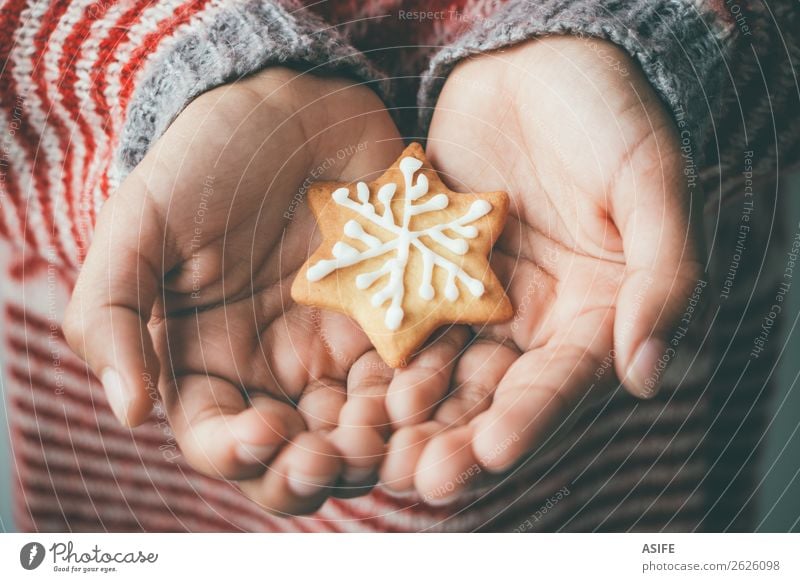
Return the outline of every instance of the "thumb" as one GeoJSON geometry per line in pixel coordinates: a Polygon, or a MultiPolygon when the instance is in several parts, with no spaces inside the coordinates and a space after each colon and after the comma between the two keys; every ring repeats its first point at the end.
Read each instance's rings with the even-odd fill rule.
{"type": "Polygon", "coordinates": [[[654,397],[663,379],[663,372],[674,357],[680,339],[676,332],[681,319],[688,323],[693,313],[688,310],[690,298],[701,293],[706,281],[701,279],[703,270],[700,260],[701,193],[683,173],[682,160],[672,140],[661,142],[657,139],[652,141],[655,150],[643,155],[648,162],[642,163],[642,156],[630,156],[627,166],[620,174],[620,180],[614,194],[614,219],[622,236],[626,265],[626,272],[617,297],[614,336],[615,363],[618,376],[633,395],[644,398],[654,397]]]}
{"type": "Polygon", "coordinates": [[[153,392],[157,384],[159,367],[147,325],[165,272],[165,262],[164,226],[140,181],[132,175],[105,204],[99,216],[91,245],[66,312],[63,328],[66,339],[72,349],[87,362],[93,373],[101,380],[113,411],[123,425],[134,426],[143,423],[151,409],[153,392]]]}

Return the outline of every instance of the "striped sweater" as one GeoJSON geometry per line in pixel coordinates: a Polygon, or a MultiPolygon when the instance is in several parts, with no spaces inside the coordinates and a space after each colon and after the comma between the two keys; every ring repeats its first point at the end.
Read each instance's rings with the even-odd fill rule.
{"type": "Polygon", "coordinates": [[[2,379],[12,434],[17,524],[22,530],[247,531],[426,531],[747,530],[755,527],[753,505],[759,487],[753,469],[767,422],[765,412],[780,341],[772,324],[765,328],[798,226],[780,223],[779,172],[798,159],[798,16],[788,3],[717,0],[622,0],[602,3],[561,0],[384,0],[311,3],[308,10],[295,2],[199,0],[0,0],[0,253],[2,318],[2,379]],[[542,456],[530,460],[496,486],[448,506],[432,508],[413,497],[396,497],[380,489],[354,500],[330,500],[313,516],[288,519],[269,516],[242,496],[234,485],[198,475],[184,462],[159,405],[147,426],[130,432],[116,424],[99,384],[65,345],[59,325],[101,205],[185,105],[205,90],[277,62],[301,68],[321,67],[358,78],[389,78],[381,86],[406,135],[421,136],[446,75],[461,58],[552,32],[604,37],[624,47],[640,64],[667,106],[690,126],[696,167],[708,198],[708,264],[705,320],[694,323],[657,399],[637,402],[621,391],[586,414],[566,440],[542,456]],[[746,179],[756,192],[750,231],[743,237],[740,226],[745,206],[746,179]],[[440,14],[408,25],[415,10],[440,14]]]}

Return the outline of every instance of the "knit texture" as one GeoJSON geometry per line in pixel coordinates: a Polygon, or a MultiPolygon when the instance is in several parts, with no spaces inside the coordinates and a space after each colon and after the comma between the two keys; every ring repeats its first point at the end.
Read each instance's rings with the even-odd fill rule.
{"type": "Polygon", "coordinates": [[[220,85],[231,82],[271,65],[287,65],[314,74],[333,72],[351,77],[358,81],[366,83],[385,96],[389,86],[363,56],[344,41],[334,28],[326,26],[318,17],[295,2],[273,2],[266,0],[250,0],[242,3],[221,2],[213,9],[202,14],[195,28],[168,43],[150,62],[147,73],[138,83],[121,136],[119,153],[120,179],[124,177],[144,156],[154,141],[158,139],[183,108],[198,95],[220,85]]]}
{"type": "Polygon", "coordinates": [[[478,26],[456,42],[438,52],[431,61],[420,88],[420,123],[424,128],[429,125],[437,98],[451,70],[465,57],[510,46],[544,35],[564,34],[596,37],[608,40],[622,47],[639,63],[655,90],[673,112],[684,115],[696,146],[700,148],[707,142],[710,122],[709,110],[715,106],[724,69],[724,59],[734,36],[735,24],[709,12],[708,4],[689,1],[620,0],[612,2],[577,2],[569,0],[510,0],[504,7],[490,17],[480,19],[478,26]]]}

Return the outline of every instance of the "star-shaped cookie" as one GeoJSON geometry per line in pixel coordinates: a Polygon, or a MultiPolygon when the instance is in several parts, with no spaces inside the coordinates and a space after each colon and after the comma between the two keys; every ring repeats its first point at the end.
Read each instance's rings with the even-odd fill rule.
{"type": "Polygon", "coordinates": [[[508,212],[508,195],[504,192],[462,194],[449,190],[430,166],[420,144],[409,145],[393,166],[374,182],[350,184],[333,182],[317,182],[308,189],[308,200],[324,240],[298,273],[291,290],[292,298],[299,303],[341,312],[353,317],[369,337],[382,359],[391,367],[403,367],[413,352],[440,326],[450,323],[480,324],[509,320],[513,314],[510,301],[489,265],[487,257],[502,229],[508,212]]]}

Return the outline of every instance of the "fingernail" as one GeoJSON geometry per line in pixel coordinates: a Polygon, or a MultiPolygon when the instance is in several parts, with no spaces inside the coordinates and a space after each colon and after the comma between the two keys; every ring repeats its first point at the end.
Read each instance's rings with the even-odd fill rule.
{"type": "Polygon", "coordinates": [[[236,449],[236,453],[239,460],[244,463],[250,465],[262,463],[267,461],[272,458],[277,449],[277,445],[273,444],[263,445],[257,445],[245,443],[239,443],[236,449]]]}
{"type": "Polygon", "coordinates": [[[424,502],[428,505],[434,507],[442,507],[453,504],[455,502],[456,502],[459,496],[458,494],[454,494],[444,497],[435,498],[433,497],[425,497],[424,502]]]}
{"type": "Polygon", "coordinates": [[[666,351],[666,344],[661,340],[650,338],[644,342],[636,353],[628,370],[628,375],[642,398],[652,398],[658,391],[662,381],[667,362],[662,361],[666,351]]]}
{"type": "Polygon", "coordinates": [[[290,472],[288,476],[288,484],[290,489],[297,495],[303,497],[310,497],[315,495],[332,485],[332,479],[328,476],[313,476],[290,472]]]}
{"type": "Polygon", "coordinates": [[[128,426],[128,412],[132,399],[125,388],[124,382],[119,374],[112,368],[105,368],[101,374],[101,381],[108,399],[110,407],[117,418],[123,425],[128,426]]]}
{"type": "Polygon", "coordinates": [[[399,487],[397,483],[391,482],[388,483],[384,481],[380,480],[377,485],[382,489],[391,495],[402,497],[407,497],[415,493],[416,490],[413,484],[408,486],[404,488],[399,487]]]}

